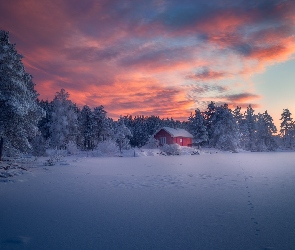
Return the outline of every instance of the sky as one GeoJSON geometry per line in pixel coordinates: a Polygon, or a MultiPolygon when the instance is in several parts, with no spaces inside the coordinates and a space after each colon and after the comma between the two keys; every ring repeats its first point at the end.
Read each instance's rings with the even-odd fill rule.
{"type": "Polygon", "coordinates": [[[184,121],[196,109],[205,110],[210,100],[219,105],[226,103],[232,108],[240,105],[244,111],[250,103],[257,113],[267,110],[278,126],[281,113],[285,107],[295,114],[295,1],[261,0],[180,0],[101,0],[97,1],[93,0],[10,0],[0,2],[0,28],[10,32],[10,42],[16,44],[17,51],[24,56],[23,61],[27,72],[31,74],[41,99],[52,100],[56,92],[63,88],[70,94],[70,99],[81,107],[86,104],[93,108],[102,104],[109,116],[115,119],[122,115],[157,115],[163,118],[170,117],[184,121]]]}

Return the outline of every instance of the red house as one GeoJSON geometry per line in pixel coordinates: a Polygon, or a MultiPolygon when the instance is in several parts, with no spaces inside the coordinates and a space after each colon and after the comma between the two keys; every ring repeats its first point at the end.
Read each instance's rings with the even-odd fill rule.
{"type": "Polygon", "coordinates": [[[162,146],[165,144],[174,144],[176,143],[180,145],[181,146],[187,146],[191,147],[192,145],[192,143],[193,135],[192,135],[184,129],[175,129],[168,127],[164,127],[154,134],[154,138],[160,141],[160,146],[162,146]]]}

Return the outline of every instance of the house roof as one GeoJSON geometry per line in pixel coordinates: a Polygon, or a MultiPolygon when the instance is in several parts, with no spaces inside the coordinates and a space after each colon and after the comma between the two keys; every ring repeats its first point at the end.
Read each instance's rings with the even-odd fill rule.
{"type": "Polygon", "coordinates": [[[193,138],[193,135],[189,133],[189,132],[184,129],[176,129],[168,127],[164,127],[159,130],[158,129],[158,133],[161,129],[163,129],[173,137],[182,137],[193,138]]]}

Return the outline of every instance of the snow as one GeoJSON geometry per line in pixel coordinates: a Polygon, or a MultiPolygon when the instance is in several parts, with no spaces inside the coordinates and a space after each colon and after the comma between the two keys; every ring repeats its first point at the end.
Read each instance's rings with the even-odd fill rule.
{"type": "MultiPolygon", "coordinates": [[[[144,157],[144,153],[138,157],[66,157],[62,163],[55,166],[43,166],[44,158],[40,158],[38,164],[27,168],[22,174],[0,180],[0,249],[156,249],[227,249],[249,249],[253,250],[288,249],[295,249],[295,152],[259,153],[224,153],[213,150],[203,150],[200,155],[191,155],[144,157]]],[[[147,155],[152,155],[156,151],[149,150],[147,155]]]]}
{"type": "Polygon", "coordinates": [[[167,132],[173,137],[184,137],[193,138],[193,135],[192,135],[187,131],[184,129],[176,128],[176,129],[168,127],[164,127],[160,129],[164,129],[167,132]]]}

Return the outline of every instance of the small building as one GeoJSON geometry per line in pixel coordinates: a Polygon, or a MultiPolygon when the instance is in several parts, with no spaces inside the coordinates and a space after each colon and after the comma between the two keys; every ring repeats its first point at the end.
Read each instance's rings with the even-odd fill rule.
{"type": "Polygon", "coordinates": [[[192,146],[192,142],[193,136],[189,132],[184,129],[176,129],[168,127],[163,127],[154,134],[154,138],[158,140],[160,144],[160,146],[163,146],[165,144],[178,144],[181,146],[187,146],[191,147],[192,146]]]}

